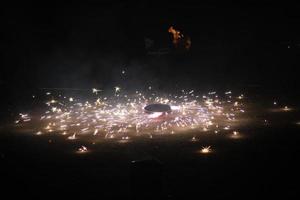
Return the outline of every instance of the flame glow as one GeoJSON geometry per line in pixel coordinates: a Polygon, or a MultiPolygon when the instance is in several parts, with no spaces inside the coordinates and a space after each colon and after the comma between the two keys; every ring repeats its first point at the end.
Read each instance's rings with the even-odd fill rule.
{"type": "Polygon", "coordinates": [[[172,27],[171,25],[168,30],[168,32],[172,34],[172,41],[174,45],[176,48],[180,46],[180,45],[184,47],[182,48],[188,49],[186,50],[190,49],[191,45],[191,41],[190,37],[184,37],[184,35],[178,30],[174,29],[173,25],[172,27]]]}

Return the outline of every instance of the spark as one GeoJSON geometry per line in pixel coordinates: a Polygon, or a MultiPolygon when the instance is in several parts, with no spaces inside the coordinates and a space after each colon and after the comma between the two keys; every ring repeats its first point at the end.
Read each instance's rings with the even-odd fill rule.
{"type": "Polygon", "coordinates": [[[93,135],[97,135],[98,131],[98,129],[95,129],[93,135]]]}
{"type": "Polygon", "coordinates": [[[116,85],[115,90],[116,93],[120,91],[121,89],[121,88],[117,86],[116,85]]]}
{"type": "Polygon", "coordinates": [[[239,139],[244,137],[240,134],[240,132],[239,131],[233,131],[231,135],[229,137],[233,139],[239,139]]]}
{"type": "Polygon", "coordinates": [[[95,93],[97,96],[98,92],[102,91],[101,90],[94,88],[92,89],[92,93],[95,93]]]}
{"type": "Polygon", "coordinates": [[[87,147],[83,146],[82,145],[79,149],[78,147],[78,153],[84,153],[88,151],[87,147]]]}
{"type": "Polygon", "coordinates": [[[151,119],[160,117],[161,116],[165,113],[161,112],[155,112],[150,114],[149,113],[148,118],[150,118],[151,119]]]}
{"type": "Polygon", "coordinates": [[[124,136],[120,139],[122,140],[119,140],[119,143],[127,143],[128,142],[130,138],[128,136],[124,136]]]}
{"type": "Polygon", "coordinates": [[[195,137],[197,136],[193,136],[191,140],[193,142],[195,142],[199,140],[195,137]]]}
{"type": "Polygon", "coordinates": [[[17,124],[22,121],[23,122],[27,122],[31,121],[31,119],[29,115],[30,114],[24,114],[20,113],[20,115],[19,113],[20,119],[15,121],[16,125],[17,124]]]}
{"type": "Polygon", "coordinates": [[[211,146],[205,146],[207,147],[203,147],[201,150],[201,153],[206,154],[210,153],[212,150],[211,151],[211,146]]]}
{"type": "Polygon", "coordinates": [[[49,103],[49,104],[53,104],[57,102],[56,100],[52,99],[49,103]]]}
{"type": "Polygon", "coordinates": [[[43,132],[40,131],[36,132],[36,135],[41,135],[42,133],[43,132]]]}
{"type": "Polygon", "coordinates": [[[285,111],[290,111],[292,109],[290,108],[287,106],[286,106],[282,109],[285,111]]]}

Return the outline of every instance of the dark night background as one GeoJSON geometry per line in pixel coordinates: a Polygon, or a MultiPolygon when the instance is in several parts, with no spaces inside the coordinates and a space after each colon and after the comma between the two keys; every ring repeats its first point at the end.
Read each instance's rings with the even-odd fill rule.
{"type": "Polygon", "coordinates": [[[1,67],[1,88],[9,88],[10,91],[44,87],[69,87],[90,88],[94,86],[105,87],[118,85],[121,70],[125,69],[137,84],[155,84],[160,87],[167,85],[179,84],[193,86],[226,84],[230,86],[239,84],[262,85],[272,87],[296,87],[298,61],[297,57],[300,51],[299,28],[299,10],[297,5],[287,5],[268,3],[221,4],[213,3],[193,3],[189,1],[179,3],[173,2],[165,3],[149,1],[134,2],[112,1],[88,1],[84,3],[61,4],[52,2],[48,4],[26,3],[4,7],[2,22],[3,41],[1,45],[4,57],[4,62],[1,67]],[[167,30],[172,25],[192,38],[192,48],[188,53],[183,55],[173,54],[156,58],[145,56],[144,37],[152,38],[157,46],[172,47],[171,37],[167,30]]]}
{"type": "MultiPolygon", "coordinates": [[[[262,91],[270,96],[280,96],[290,103],[299,99],[299,77],[298,70],[300,62],[300,8],[298,4],[281,3],[276,4],[271,1],[235,3],[220,3],[205,1],[198,3],[191,1],[172,2],[152,1],[118,1],[84,1],[77,3],[48,2],[43,4],[34,2],[12,3],[1,8],[2,12],[1,23],[2,40],[1,44],[2,62],[0,69],[1,109],[1,119],[6,118],[9,112],[17,107],[25,99],[43,88],[72,88],[85,89],[98,88],[110,91],[114,86],[119,85],[128,90],[142,89],[151,85],[157,90],[168,91],[189,88],[207,91],[213,89],[229,89],[262,91]],[[174,49],[168,29],[171,25],[191,37],[192,45],[188,52],[179,52],[174,49]],[[158,56],[146,54],[144,38],[154,39],[155,48],[170,48],[170,54],[158,56]],[[125,79],[121,73],[122,69],[126,71],[125,79]]],[[[236,157],[242,162],[248,158],[259,165],[266,160],[265,169],[278,166],[275,155],[254,159],[246,150],[236,157]]],[[[268,196],[268,192],[281,190],[282,194],[296,194],[297,190],[293,188],[284,189],[275,184],[266,189],[253,189],[257,194],[261,193],[268,196]]],[[[256,181],[254,172],[246,177],[250,180],[239,188],[244,196],[247,192],[243,187],[252,187],[256,181]]],[[[238,172],[233,177],[232,184],[239,184],[243,179],[238,172]]],[[[267,146],[273,150],[279,146],[277,139],[273,139],[267,146]]],[[[267,181],[273,182],[267,179],[278,172],[274,169],[261,180],[267,181]]],[[[215,185],[211,185],[203,194],[209,197],[215,185]]],[[[223,191],[217,186],[217,190],[227,197],[233,194],[225,192],[229,186],[223,191]]],[[[28,181],[34,187],[38,187],[38,182],[28,181]]],[[[48,190],[39,188],[42,194],[50,192],[48,190]]],[[[212,161],[211,167],[216,168],[217,161],[212,161]]],[[[184,191],[179,196],[190,190],[182,185],[184,191]]],[[[98,166],[100,161],[93,157],[92,159],[98,166]]],[[[55,161],[57,155],[47,155],[55,161]]],[[[242,164],[242,169],[247,170],[247,164],[242,164]]],[[[6,143],[14,141],[18,139],[7,139],[6,143]]],[[[235,167],[236,163],[231,163],[228,168],[235,167]]],[[[281,130],[268,131],[280,134],[281,130]]],[[[284,170],[290,170],[285,165],[281,164],[284,170]]],[[[266,137],[260,140],[262,147],[266,137]]],[[[291,151],[295,153],[299,150],[295,148],[291,151]]],[[[68,179],[72,179],[72,174],[68,174],[68,179]]],[[[195,166],[201,167],[202,161],[195,166]]],[[[293,160],[291,155],[287,163],[293,160]]],[[[28,173],[24,178],[30,179],[28,173]]],[[[52,180],[53,184],[60,181],[52,180]]],[[[290,143],[296,143],[298,138],[290,143]]],[[[284,175],[285,181],[290,182],[284,175]]],[[[70,165],[65,163],[66,169],[70,165]]],[[[222,178],[215,178],[222,182],[222,178]]],[[[191,190],[198,190],[196,186],[191,190]]],[[[256,149],[252,146],[250,151],[256,149]]],[[[50,170],[45,165],[45,170],[50,170]]],[[[66,190],[72,189],[66,186],[66,190]]],[[[49,161],[44,161],[46,165],[49,161]]],[[[92,180],[97,184],[97,180],[92,180]]],[[[172,194],[176,197],[176,192],[172,194]]]]}

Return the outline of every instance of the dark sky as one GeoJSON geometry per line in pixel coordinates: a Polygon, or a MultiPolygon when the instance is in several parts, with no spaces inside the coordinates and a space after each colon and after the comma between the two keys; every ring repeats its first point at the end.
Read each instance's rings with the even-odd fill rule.
{"type": "Polygon", "coordinates": [[[191,3],[194,1],[170,2],[166,3],[150,1],[85,1],[81,3],[64,4],[52,1],[46,4],[28,3],[7,5],[3,7],[2,30],[4,36],[1,48],[4,56],[0,80],[1,87],[10,89],[19,88],[23,89],[49,87],[104,88],[122,84],[131,89],[143,85],[152,85],[162,88],[166,85],[189,86],[193,87],[201,85],[256,85],[278,86],[288,88],[298,87],[297,81],[298,77],[296,72],[299,64],[298,57],[300,50],[299,6],[295,4],[275,4],[271,1],[255,3],[247,2],[240,4],[220,4],[212,2],[191,3]],[[172,24],[186,35],[190,36],[192,41],[192,48],[187,52],[182,53],[174,51],[170,35],[167,31],[172,24]],[[144,44],[144,37],[153,39],[157,48],[171,48],[170,54],[162,56],[147,56],[144,44]],[[126,69],[126,78],[121,75],[122,69],[126,69]]]}

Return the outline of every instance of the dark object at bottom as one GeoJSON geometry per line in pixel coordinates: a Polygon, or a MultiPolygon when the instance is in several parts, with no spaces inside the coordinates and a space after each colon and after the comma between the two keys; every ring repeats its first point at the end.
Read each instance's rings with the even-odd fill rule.
{"type": "Polygon", "coordinates": [[[169,105],[165,104],[150,104],[146,106],[145,105],[144,109],[147,113],[160,112],[171,112],[171,107],[169,105]]]}
{"type": "Polygon", "coordinates": [[[163,194],[163,166],[161,162],[155,159],[146,159],[144,160],[133,161],[131,162],[130,171],[130,185],[131,195],[132,199],[163,199],[164,195],[163,194]]]}

